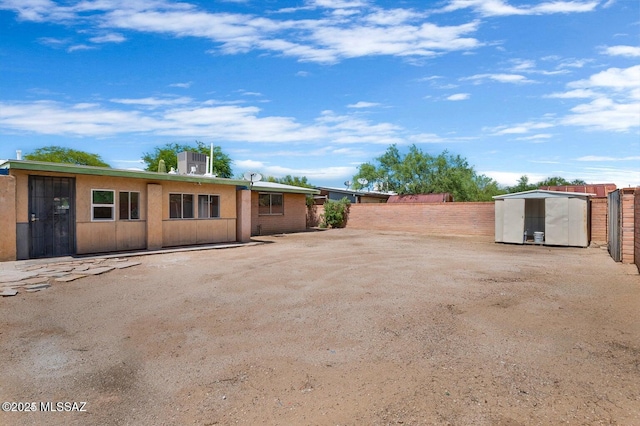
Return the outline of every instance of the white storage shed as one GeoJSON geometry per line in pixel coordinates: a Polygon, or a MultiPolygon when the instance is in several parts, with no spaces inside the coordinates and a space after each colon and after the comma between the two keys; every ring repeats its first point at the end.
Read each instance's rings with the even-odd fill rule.
{"type": "Polygon", "coordinates": [[[502,195],[493,197],[495,201],[495,242],[520,244],[533,243],[548,245],[585,247],[589,245],[590,234],[589,229],[590,223],[588,203],[591,194],[542,190],[534,190],[502,195]]]}

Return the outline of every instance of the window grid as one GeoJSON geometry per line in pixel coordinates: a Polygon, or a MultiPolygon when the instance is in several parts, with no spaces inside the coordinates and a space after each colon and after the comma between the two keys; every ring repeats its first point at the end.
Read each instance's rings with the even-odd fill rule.
{"type": "Polygon", "coordinates": [[[91,189],[91,221],[111,221],[115,220],[115,190],[99,189],[91,189]]]}
{"type": "Polygon", "coordinates": [[[283,197],[283,193],[259,193],[258,207],[259,215],[284,215],[283,197]]]}
{"type": "Polygon", "coordinates": [[[140,192],[129,192],[123,191],[119,193],[119,220],[136,220],[140,219],[140,192]]]}

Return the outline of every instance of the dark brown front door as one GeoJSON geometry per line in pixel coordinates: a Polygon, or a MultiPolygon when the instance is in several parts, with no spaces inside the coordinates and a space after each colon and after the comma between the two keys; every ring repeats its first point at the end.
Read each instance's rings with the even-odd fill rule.
{"type": "Polygon", "coordinates": [[[29,176],[29,218],[30,224],[29,229],[30,239],[29,258],[54,257],[75,254],[75,179],[71,178],[40,176],[29,176]]]}

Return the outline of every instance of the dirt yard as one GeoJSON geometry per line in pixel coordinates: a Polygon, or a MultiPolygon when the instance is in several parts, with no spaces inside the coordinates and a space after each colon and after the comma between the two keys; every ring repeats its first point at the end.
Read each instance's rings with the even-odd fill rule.
{"type": "Polygon", "coordinates": [[[50,287],[45,290],[0,299],[0,400],[21,402],[86,402],[85,412],[0,412],[0,424],[117,425],[125,424],[274,425],[411,425],[640,424],[640,279],[635,266],[613,263],[605,250],[502,245],[480,238],[442,238],[396,233],[369,233],[347,229],[260,238],[266,244],[234,248],[136,257],[141,265],[50,287]]]}

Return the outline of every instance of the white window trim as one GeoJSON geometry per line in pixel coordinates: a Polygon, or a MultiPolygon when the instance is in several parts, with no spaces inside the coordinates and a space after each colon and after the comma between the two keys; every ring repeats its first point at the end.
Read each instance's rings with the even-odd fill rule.
{"type": "Polygon", "coordinates": [[[116,220],[116,191],[112,189],[106,189],[92,188],[90,193],[91,205],[91,222],[111,222],[116,220]],[[94,191],[113,192],[113,204],[97,204],[93,202],[94,191]],[[98,218],[96,219],[94,216],[94,207],[110,207],[112,212],[110,219],[98,218]]]}

